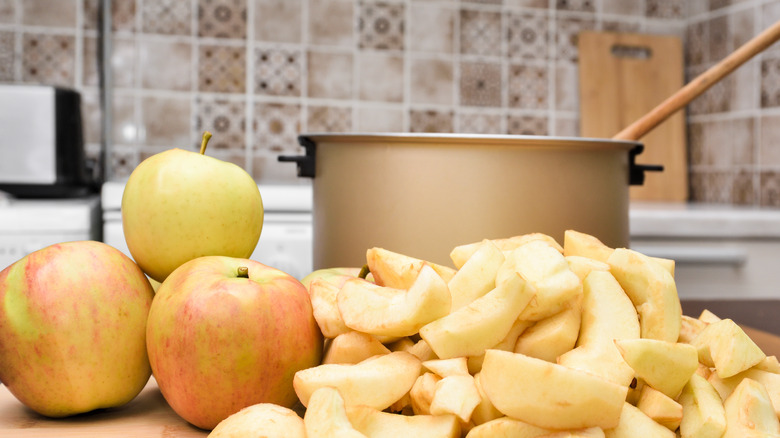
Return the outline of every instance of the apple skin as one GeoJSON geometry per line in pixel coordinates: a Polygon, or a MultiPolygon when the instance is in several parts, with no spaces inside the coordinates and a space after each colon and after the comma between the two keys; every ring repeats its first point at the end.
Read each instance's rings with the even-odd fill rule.
{"type": "Polygon", "coordinates": [[[149,157],[138,165],[131,174],[124,189],[121,208],[124,234],[131,256],[149,277],[161,282],[176,268],[187,261],[204,255],[217,255],[244,258],[250,257],[258,242],[262,228],[264,214],[262,200],[257,184],[247,172],[237,165],[195,152],[174,148],[149,157]]]}
{"type": "Polygon", "coordinates": [[[49,417],[63,417],[99,409],[120,406],[135,398],[148,381],[151,374],[145,343],[146,320],[154,295],[151,284],[138,266],[120,251],[104,243],[93,241],[77,241],[56,244],[31,253],[0,272],[0,379],[17,399],[36,412],[49,417]]]}
{"type": "Polygon", "coordinates": [[[165,399],[177,414],[195,426],[208,430],[213,429],[219,422],[245,407],[259,403],[272,403],[291,408],[299,401],[292,385],[294,374],[299,370],[319,365],[322,357],[323,337],[314,318],[308,293],[300,282],[288,274],[255,261],[221,256],[206,256],[189,261],[174,271],[162,284],[158,290],[150,311],[147,327],[147,347],[154,376],[165,399]],[[248,268],[248,278],[237,277],[240,265],[248,268]]]}
{"type": "Polygon", "coordinates": [[[336,267],[334,268],[324,268],[313,271],[301,279],[301,283],[308,289],[313,280],[320,279],[334,284],[337,286],[341,287],[348,279],[358,277],[362,268],[356,267],[336,267]]]}

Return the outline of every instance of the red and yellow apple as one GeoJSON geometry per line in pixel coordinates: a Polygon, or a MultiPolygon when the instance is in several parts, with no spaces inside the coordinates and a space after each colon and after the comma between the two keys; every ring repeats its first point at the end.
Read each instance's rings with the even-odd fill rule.
{"type": "Polygon", "coordinates": [[[286,273],[252,260],[220,256],[206,256],[189,261],[172,272],[160,286],[150,310],[147,328],[147,346],[152,369],[163,396],[176,413],[192,424],[203,429],[211,429],[224,419],[245,407],[259,403],[271,403],[290,408],[298,401],[293,385],[293,377],[297,371],[319,365],[322,354],[323,337],[314,318],[308,293],[300,282],[286,273]]]}
{"type": "Polygon", "coordinates": [[[145,343],[146,323],[154,292],[150,283],[139,267],[129,258],[113,247],[97,241],[77,241],[52,245],[29,254],[0,272],[0,379],[14,396],[31,409],[45,416],[63,417],[99,409],[120,406],[135,398],[148,381],[151,371],[145,343]]]}

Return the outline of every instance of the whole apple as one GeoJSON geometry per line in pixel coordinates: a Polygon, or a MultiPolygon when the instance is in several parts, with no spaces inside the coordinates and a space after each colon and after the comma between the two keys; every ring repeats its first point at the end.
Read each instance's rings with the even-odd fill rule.
{"type": "Polygon", "coordinates": [[[137,265],[120,251],[104,243],[93,241],[77,241],[55,244],[29,254],[0,272],[0,379],[14,396],[31,409],[45,416],[62,417],[103,408],[120,406],[135,398],[148,381],[151,373],[145,342],[147,316],[154,296],[151,284],[137,265]]]}
{"type": "Polygon", "coordinates": [[[142,162],[132,171],[124,189],[121,208],[124,235],[132,257],[149,277],[161,282],[175,269],[185,262],[201,256],[216,255],[244,258],[250,257],[258,243],[263,223],[263,203],[257,184],[244,169],[234,164],[205,155],[205,149],[211,134],[206,131],[200,153],[176,148],[153,155],[142,162]]]}
{"type": "Polygon", "coordinates": [[[314,318],[308,293],[300,282],[288,274],[252,260],[220,256],[205,256],[187,262],[172,272],[159,288],[150,310],[147,328],[147,346],[153,373],[164,397],[173,410],[190,423],[202,429],[213,429],[220,421],[248,406],[260,403],[271,403],[290,408],[298,402],[292,383],[296,371],[318,365],[321,361],[323,337],[314,318]]]}

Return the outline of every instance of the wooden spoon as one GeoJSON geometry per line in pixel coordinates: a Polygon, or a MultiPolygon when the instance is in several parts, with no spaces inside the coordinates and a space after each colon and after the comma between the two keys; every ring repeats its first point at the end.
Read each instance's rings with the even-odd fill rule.
{"type": "Polygon", "coordinates": [[[612,139],[634,141],[639,139],[680,109],[748,60],[780,39],[780,21],[778,21],[722,60],[697,77],[661,103],[652,110],[615,135],[612,139]]]}

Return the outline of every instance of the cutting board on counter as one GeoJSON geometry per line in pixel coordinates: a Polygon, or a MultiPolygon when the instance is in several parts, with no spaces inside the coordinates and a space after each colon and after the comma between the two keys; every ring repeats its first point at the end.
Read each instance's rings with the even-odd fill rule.
{"type": "MultiPolygon", "coordinates": [[[[652,109],[684,85],[683,49],[680,38],[675,36],[586,31],[579,35],[579,75],[581,135],[585,137],[610,138],[652,109]]],[[[688,166],[685,117],[684,111],[679,111],[640,140],[646,148],[637,158],[639,164],[659,164],[664,166],[663,172],[646,172],[645,183],[641,186],[630,186],[631,200],[673,201],[686,201],[688,197],[688,166]]]]}

